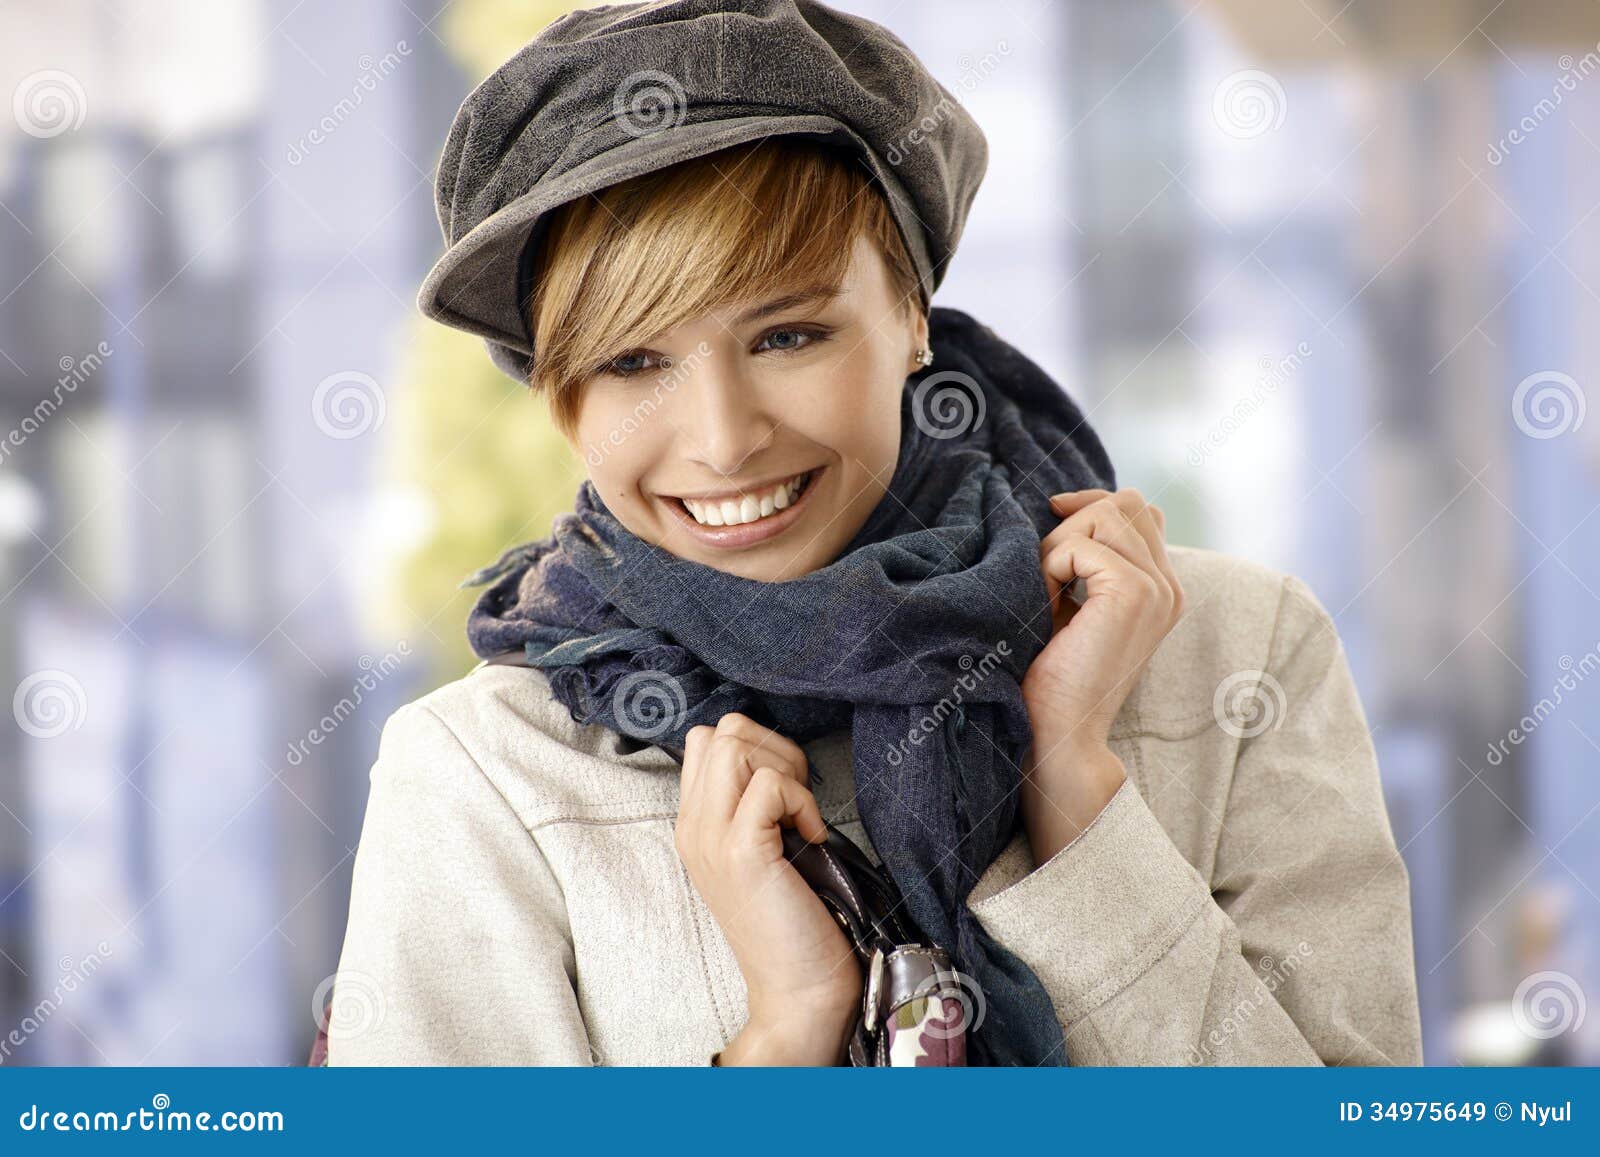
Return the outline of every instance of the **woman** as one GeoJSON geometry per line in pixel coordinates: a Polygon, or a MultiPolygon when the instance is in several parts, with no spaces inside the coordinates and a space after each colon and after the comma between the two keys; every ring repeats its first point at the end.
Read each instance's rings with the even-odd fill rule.
{"type": "Polygon", "coordinates": [[[1365,721],[1332,620],[1304,583],[1256,564],[1166,543],[1161,509],[1116,481],[1105,449],[1061,387],[984,324],[931,302],[985,165],[981,132],[900,43],[878,26],[799,0],[702,1],[581,11],[557,23],[468,98],[440,163],[440,215],[451,247],[423,290],[428,313],[486,336],[496,362],[537,388],[590,474],[550,540],[515,548],[471,581],[488,583],[467,624],[480,667],[396,712],[383,730],[356,867],[328,1056],[331,1064],[840,1064],[863,982],[841,932],[783,853],[783,827],[819,841],[831,822],[893,875],[921,932],[951,950],[972,993],[972,1060],[989,1064],[1420,1064],[1406,871],[1392,839],[1365,721]],[[642,127],[627,88],[643,73],[674,107],[642,127]],[[342,1024],[340,1000],[365,1012],[342,1024]]]}

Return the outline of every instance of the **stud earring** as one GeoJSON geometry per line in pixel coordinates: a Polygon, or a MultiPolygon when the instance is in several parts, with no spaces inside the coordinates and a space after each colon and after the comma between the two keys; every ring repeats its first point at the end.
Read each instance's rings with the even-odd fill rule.
{"type": "Polygon", "coordinates": [[[924,347],[915,353],[915,359],[918,364],[924,367],[931,365],[934,359],[934,355],[932,349],[928,347],[924,347]]]}

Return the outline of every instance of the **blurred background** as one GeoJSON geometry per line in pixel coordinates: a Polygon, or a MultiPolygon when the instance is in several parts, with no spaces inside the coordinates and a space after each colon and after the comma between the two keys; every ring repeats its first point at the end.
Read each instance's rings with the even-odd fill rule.
{"type": "MultiPolygon", "coordinates": [[[[0,283],[0,681],[14,707],[0,734],[0,1062],[7,1064],[291,1064],[306,1057],[318,991],[336,967],[370,765],[389,712],[470,668],[459,579],[512,544],[544,535],[581,476],[534,399],[492,368],[479,342],[419,319],[414,291],[440,247],[430,180],[450,119],[469,87],[570,4],[514,0],[0,0],[0,283]]],[[[992,165],[938,303],[967,309],[1035,358],[1085,404],[1128,484],[1166,509],[1171,540],[1220,549],[1302,575],[1336,618],[1363,695],[1413,893],[1417,966],[1429,1063],[1600,1063],[1600,834],[1600,416],[1586,416],[1600,366],[1600,9],[1586,0],[839,0],[900,35],[987,130],[992,165]]]]}

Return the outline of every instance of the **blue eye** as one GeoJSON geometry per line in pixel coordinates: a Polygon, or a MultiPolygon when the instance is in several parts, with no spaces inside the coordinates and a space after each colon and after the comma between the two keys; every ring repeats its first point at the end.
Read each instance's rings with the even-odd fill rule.
{"type": "Polygon", "coordinates": [[[785,327],[769,331],[758,346],[758,350],[769,349],[775,352],[787,352],[801,349],[817,341],[825,340],[828,335],[828,331],[785,327]],[[799,340],[779,341],[774,344],[774,339],[797,339],[799,340]]]}
{"type": "Polygon", "coordinates": [[[617,356],[599,367],[598,373],[627,377],[644,372],[650,368],[649,355],[641,351],[632,351],[617,356]]]}

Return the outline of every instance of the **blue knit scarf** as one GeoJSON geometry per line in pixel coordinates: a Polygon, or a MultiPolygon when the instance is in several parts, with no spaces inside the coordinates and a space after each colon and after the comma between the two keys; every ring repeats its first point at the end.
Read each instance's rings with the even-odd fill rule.
{"type": "Polygon", "coordinates": [[[985,1015],[969,1040],[969,1057],[977,1064],[1066,1064],[1061,1031],[1048,995],[1030,968],[986,933],[966,905],[967,895],[1017,830],[1020,771],[1032,734],[1018,683],[1053,631],[1039,557],[1040,538],[1059,522],[1047,504],[1050,494],[1091,487],[1115,488],[1113,467],[1095,432],[1059,385],[1021,353],[962,311],[935,306],[929,316],[936,365],[908,377],[903,397],[901,451],[888,492],[838,559],[816,571],[779,584],[743,579],[676,556],[626,531],[587,481],[548,539],[514,548],[461,585],[490,583],[469,615],[468,638],[480,657],[521,647],[574,717],[680,753],[687,730],[740,711],[801,744],[837,730],[851,732],[858,811],[873,847],[901,889],[912,920],[976,985],[985,1015]]]}

